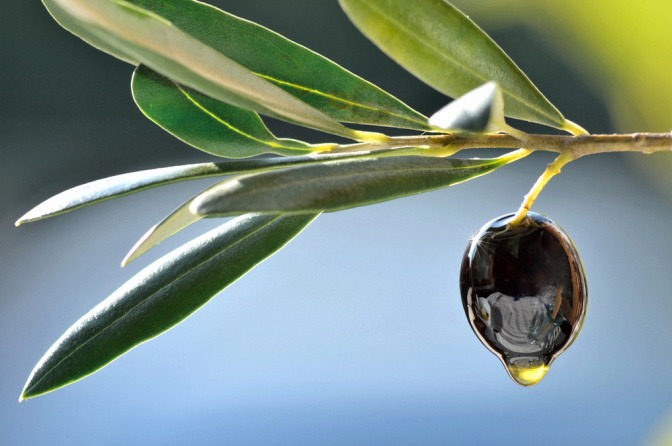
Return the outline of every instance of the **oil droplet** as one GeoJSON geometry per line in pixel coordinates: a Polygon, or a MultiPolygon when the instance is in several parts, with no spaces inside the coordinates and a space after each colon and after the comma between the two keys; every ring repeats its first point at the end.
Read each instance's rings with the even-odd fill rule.
{"type": "Polygon", "coordinates": [[[483,344],[498,357],[513,380],[524,386],[532,386],[542,380],[554,359],[568,348],[580,331],[587,310],[587,288],[583,268],[576,249],[567,234],[556,224],[546,217],[530,212],[520,224],[510,227],[508,224],[515,214],[504,215],[486,224],[469,243],[462,262],[460,284],[463,306],[472,329],[483,344]]]}
{"type": "Polygon", "coordinates": [[[536,384],[542,380],[549,368],[548,364],[541,363],[536,365],[529,365],[521,366],[513,364],[505,364],[507,371],[512,379],[517,383],[523,386],[530,386],[536,384]]]}

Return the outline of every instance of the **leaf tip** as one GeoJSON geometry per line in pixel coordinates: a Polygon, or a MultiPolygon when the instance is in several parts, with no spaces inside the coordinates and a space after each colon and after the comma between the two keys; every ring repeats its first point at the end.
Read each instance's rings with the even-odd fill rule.
{"type": "Polygon", "coordinates": [[[57,387],[42,389],[35,385],[36,384],[29,379],[29,381],[24,388],[21,393],[17,402],[21,403],[27,400],[35,398],[51,392],[58,389],[60,387],[57,387]]]}
{"type": "Polygon", "coordinates": [[[131,262],[136,259],[146,251],[146,249],[142,250],[139,249],[141,244],[145,239],[141,239],[126,255],[122,260],[120,264],[121,268],[125,267],[131,262]]]}
{"type": "Polygon", "coordinates": [[[20,395],[18,401],[20,403],[21,403],[29,399],[35,398],[36,397],[40,395],[41,394],[33,394],[28,391],[25,388],[20,395]]]}
{"type": "Polygon", "coordinates": [[[196,216],[202,217],[206,217],[209,213],[208,204],[208,200],[203,198],[202,196],[197,196],[189,205],[189,212],[196,216]]]}
{"type": "Polygon", "coordinates": [[[43,205],[41,204],[32,209],[20,217],[15,223],[15,227],[19,227],[25,223],[29,223],[37,221],[45,218],[46,217],[50,216],[48,212],[46,214],[44,211],[43,205]]]}
{"type": "Polygon", "coordinates": [[[120,263],[122,268],[128,265],[132,261],[139,257],[149,249],[149,247],[145,246],[145,243],[151,234],[155,231],[157,226],[155,225],[143,235],[129,251],[120,263]]]}
{"type": "Polygon", "coordinates": [[[33,398],[43,393],[37,393],[31,392],[31,387],[33,375],[31,373],[31,376],[26,383],[23,388],[19,397],[18,402],[21,403],[26,400],[29,399],[33,398]]]}
{"type": "Polygon", "coordinates": [[[18,227],[24,224],[24,223],[28,223],[36,220],[40,218],[35,216],[33,210],[31,210],[16,220],[15,225],[15,227],[18,227]]]}

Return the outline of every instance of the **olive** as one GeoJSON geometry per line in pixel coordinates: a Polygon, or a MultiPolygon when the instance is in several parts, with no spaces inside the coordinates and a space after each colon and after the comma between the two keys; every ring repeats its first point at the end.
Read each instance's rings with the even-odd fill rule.
{"type": "Polygon", "coordinates": [[[460,287],[462,302],[470,325],[481,342],[500,359],[512,380],[524,386],[534,385],[544,377],[553,360],[568,348],[580,331],[587,310],[587,287],[583,267],[576,249],[566,232],[549,218],[529,211],[523,221],[515,225],[509,225],[515,214],[501,216],[484,225],[472,239],[468,245],[462,261],[460,276],[460,287]]]}

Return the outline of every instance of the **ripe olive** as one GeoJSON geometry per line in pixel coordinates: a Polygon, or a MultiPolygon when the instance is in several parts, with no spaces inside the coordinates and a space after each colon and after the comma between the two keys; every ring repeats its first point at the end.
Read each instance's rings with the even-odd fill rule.
{"type": "Polygon", "coordinates": [[[553,360],[568,348],[580,331],[587,310],[587,288],[584,271],[577,250],[564,230],[547,217],[529,211],[524,221],[514,226],[508,224],[515,214],[505,215],[495,219],[483,226],[468,244],[461,266],[460,287],[463,306],[472,329],[483,344],[500,359],[512,379],[523,386],[535,385],[543,378],[553,360]]]}

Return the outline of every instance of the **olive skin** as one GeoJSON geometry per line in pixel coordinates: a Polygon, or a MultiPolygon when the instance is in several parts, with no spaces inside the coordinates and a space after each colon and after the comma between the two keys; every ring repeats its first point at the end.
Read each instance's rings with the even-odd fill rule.
{"type": "Polygon", "coordinates": [[[543,378],[554,359],[567,349],[578,335],[586,315],[587,303],[587,287],[583,267],[576,249],[566,232],[550,219],[530,211],[522,222],[514,226],[509,225],[515,214],[509,214],[496,218],[482,227],[469,243],[463,257],[460,274],[460,288],[463,306],[471,327],[481,342],[500,359],[512,379],[519,384],[529,386],[537,383],[543,378]]]}

